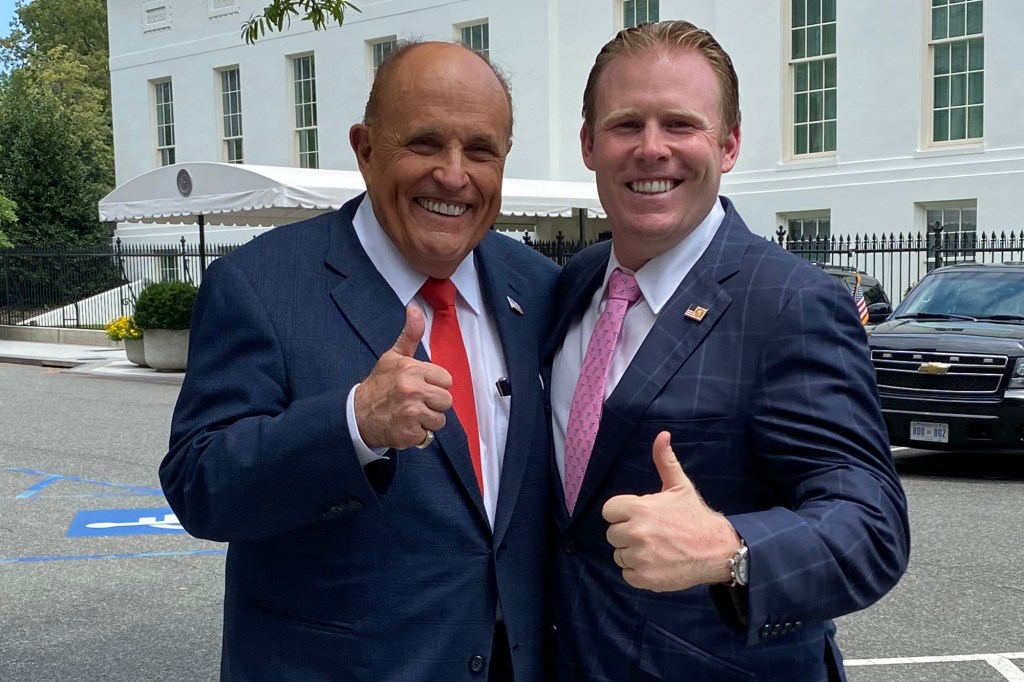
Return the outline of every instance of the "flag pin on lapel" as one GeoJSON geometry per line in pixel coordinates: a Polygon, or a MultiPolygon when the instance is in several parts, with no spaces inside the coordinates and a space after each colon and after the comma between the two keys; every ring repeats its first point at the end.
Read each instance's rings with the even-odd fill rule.
{"type": "Polygon", "coordinates": [[[524,316],[524,312],[520,304],[509,296],[506,296],[511,309],[514,313],[520,316],[524,316]]]}
{"type": "Polygon", "coordinates": [[[685,312],[684,316],[699,322],[703,320],[709,309],[692,303],[685,312]]]}

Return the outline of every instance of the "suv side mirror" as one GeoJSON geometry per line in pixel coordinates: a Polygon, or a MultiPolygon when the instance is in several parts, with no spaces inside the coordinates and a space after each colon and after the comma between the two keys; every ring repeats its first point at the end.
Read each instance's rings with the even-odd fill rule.
{"type": "Polygon", "coordinates": [[[869,320],[868,321],[869,324],[877,324],[885,321],[892,313],[892,308],[890,304],[885,302],[880,302],[871,304],[867,307],[869,320]]]}

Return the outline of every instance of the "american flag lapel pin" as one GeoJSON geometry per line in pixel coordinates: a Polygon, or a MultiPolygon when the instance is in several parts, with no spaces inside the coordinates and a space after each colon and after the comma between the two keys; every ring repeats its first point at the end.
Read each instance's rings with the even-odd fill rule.
{"type": "Polygon", "coordinates": [[[509,296],[506,296],[507,300],[511,309],[516,315],[523,316],[524,312],[520,304],[509,296]]]}
{"type": "Polygon", "coordinates": [[[708,308],[695,304],[691,304],[683,315],[700,323],[708,312],[708,308]]]}

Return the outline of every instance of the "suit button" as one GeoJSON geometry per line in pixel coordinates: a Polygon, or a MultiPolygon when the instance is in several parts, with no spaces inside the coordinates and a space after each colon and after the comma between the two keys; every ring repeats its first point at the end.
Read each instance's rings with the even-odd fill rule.
{"type": "Polygon", "coordinates": [[[762,638],[770,636],[772,631],[770,625],[766,624],[767,625],[764,625],[760,633],[762,638]]]}
{"type": "Polygon", "coordinates": [[[469,670],[473,673],[480,673],[484,668],[485,661],[484,657],[477,655],[470,657],[468,664],[469,670]]]}
{"type": "Polygon", "coordinates": [[[573,540],[566,540],[563,544],[563,551],[567,554],[571,555],[576,553],[576,548],[575,544],[573,540]]]}

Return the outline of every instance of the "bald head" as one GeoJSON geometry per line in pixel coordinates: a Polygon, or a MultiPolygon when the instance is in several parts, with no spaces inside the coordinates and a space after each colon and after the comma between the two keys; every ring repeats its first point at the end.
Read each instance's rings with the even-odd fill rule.
{"type": "Polygon", "coordinates": [[[382,61],[378,68],[364,112],[363,123],[370,126],[380,114],[386,98],[395,95],[401,96],[402,87],[398,80],[408,83],[432,73],[447,71],[454,77],[450,79],[455,89],[450,93],[454,97],[459,97],[459,89],[468,78],[484,77],[484,82],[492,81],[499,88],[508,109],[508,135],[511,140],[513,125],[513,106],[509,83],[504,74],[485,57],[474,51],[457,44],[441,42],[399,41],[396,46],[382,61]]]}

